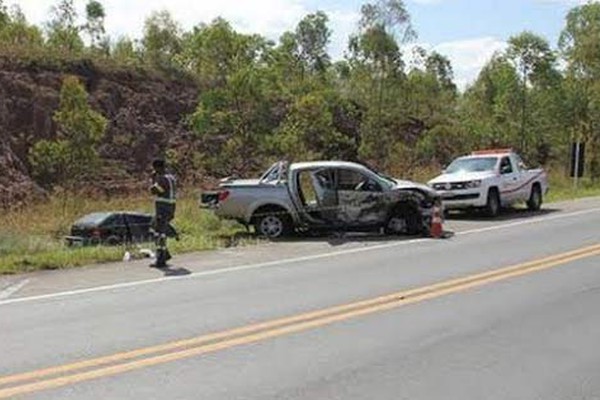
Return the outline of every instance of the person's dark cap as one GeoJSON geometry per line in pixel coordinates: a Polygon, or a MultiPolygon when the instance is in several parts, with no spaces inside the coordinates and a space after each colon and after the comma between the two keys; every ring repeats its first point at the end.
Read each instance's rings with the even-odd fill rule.
{"type": "Polygon", "coordinates": [[[152,163],[152,167],[155,169],[165,169],[166,165],[165,161],[162,159],[157,159],[154,159],[152,163]]]}

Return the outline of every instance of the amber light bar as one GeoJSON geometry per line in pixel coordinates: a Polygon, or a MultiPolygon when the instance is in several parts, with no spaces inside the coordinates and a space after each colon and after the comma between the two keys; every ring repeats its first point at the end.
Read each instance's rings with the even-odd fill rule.
{"type": "Polygon", "coordinates": [[[507,149],[496,149],[482,150],[474,151],[473,150],[472,155],[478,155],[497,154],[501,154],[512,153],[514,149],[510,148],[505,148],[507,149]]]}

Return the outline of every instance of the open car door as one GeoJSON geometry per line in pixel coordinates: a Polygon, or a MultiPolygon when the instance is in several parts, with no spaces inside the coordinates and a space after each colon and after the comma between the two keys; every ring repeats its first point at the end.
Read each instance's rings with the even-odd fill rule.
{"type": "Polygon", "coordinates": [[[335,224],[338,212],[338,204],[337,193],[335,189],[335,184],[333,170],[329,168],[316,168],[298,171],[296,176],[297,182],[295,182],[296,191],[295,195],[300,205],[301,213],[310,225],[330,225],[335,224]]]}

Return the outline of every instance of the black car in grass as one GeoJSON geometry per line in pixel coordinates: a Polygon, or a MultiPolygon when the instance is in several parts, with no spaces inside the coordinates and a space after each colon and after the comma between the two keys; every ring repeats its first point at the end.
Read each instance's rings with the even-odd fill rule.
{"type": "MultiPolygon", "coordinates": [[[[151,231],[153,216],[150,214],[126,211],[119,211],[115,212],[97,212],[86,215],[78,220],[72,225],[70,235],[65,238],[68,245],[118,245],[126,243],[136,243],[147,242],[153,239],[153,235],[151,231]]],[[[177,233],[171,225],[168,234],[169,237],[177,237],[177,233]]]]}

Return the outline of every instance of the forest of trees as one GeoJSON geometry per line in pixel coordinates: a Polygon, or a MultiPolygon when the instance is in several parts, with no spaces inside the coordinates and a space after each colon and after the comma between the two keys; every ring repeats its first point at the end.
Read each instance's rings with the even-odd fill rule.
{"type": "MultiPolygon", "coordinates": [[[[377,168],[403,174],[419,168],[443,165],[456,156],[476,148],[497,146],[517,148],[533,164],[567,165],[569,143],[577,137],[587,143],[590,176],[600,177],[600,3],[592,2],[574,8],[566,16],[559,43],[553,43],[531,31],[516,33],[509,40],[506,51],[495,54],[468,88],[458,91],[449,59],[441,54],[417,48],[405,53],[417,34],[403,0],[375,0],[360,7],[361,18],[348,42],[344,58],[335,61],[328,53],[331,35],[328,16],[320,11],[305,16],[292,31],[284,32],[276,43],[262,36],[238,33],[227,20],[219,18],[185,31],[167,11],[158,11],[147,17],[141,39],[111,38],[104,32],[105,10],[100,1],[89,0],[83,17],[77,15],[73,0],[58,0],[43,26],[31,25],[17,6],[8,6],[0,0],[0,51],[15,54],[53,54],[94,59],[106,59],[123,66],[152,69],[168,76],[189,77],[199,88],[198,106],[193,114],[180,116],[192,126],[195,138],[206,150],[197,157],[202,168],[214,176],[258,171],[273,159],[357,159],[377,168]]],[[[58,144],[43,143],[32,149],[31,165],[44,164],[42,147],[51,147],[55,153],[58,144]]],[[[177,163],[177,153],[168,156],[177,163]]]]}

